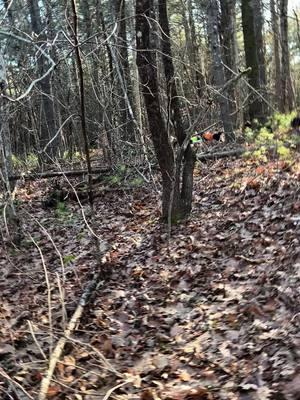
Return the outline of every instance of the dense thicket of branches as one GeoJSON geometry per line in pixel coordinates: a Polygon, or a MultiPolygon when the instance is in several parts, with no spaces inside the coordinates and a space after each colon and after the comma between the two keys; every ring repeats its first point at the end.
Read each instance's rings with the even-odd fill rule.
{"type": "MultiPolygon", "coordinates": [[[[151,157],[153,115],[159,116],[172,164],[176,155],[176,148],[170,144],[175,136],[182,143],[188,127],[197,119],[198,130],[218,121],[217,129],[224,129],[226,138],[230,141],[234,140],[234,133],[249,119],[264,122],[274,110],[290,111],[300,103],[299,18],[299,12],[288,11],[288,0],[260,0],[222,1],[176,0],[168,1],[168,17],[162,13],[163,2],[153,2],[151,15],[146,15],[149,11],[142,0],[85,0],[78,3],[78,23],[75,33],[72,5],[58,0],[15,0],[11,2],[3,1],[0,32],[1,48],[7,73],[4,97],[9,104],[8,122],[3,130],[1,143],[6,143],[6,152],[24,160],[31,154],[36,154],[41,165],[49,164],[55,159],[71,159],[87,147],[81,131],[83,117],[87,132],[88,147],[100,149],[98,154],[108,163],[151,157]],[[145,17],[149,28],[149,50],[147,75],[139,76],[136,61],[136,35],[139,40],[139,21],[145,17]],[[251,67],[249,74],[225,89],[226,83],[247,67],[251,67]],[[153,109],[149,111],[145,90],[158,99],[157,112],[153,109]],[[81,60],[85,86],[78,92],[78,56],[81,60]],[[150,93],[155,80],[158,93],[150,93]],[[136,16],[136,9],[141,11],[142,16],[136,16]],[[83,116],[82,95],[85,99],[83,116]]],[[[157,154],[162,149],[154,142],[157,154]]],[[[146,50],[141,43],[138,51],[146,50]]],[[[168,166],[169,175],[173,167],[168,166]]]]}

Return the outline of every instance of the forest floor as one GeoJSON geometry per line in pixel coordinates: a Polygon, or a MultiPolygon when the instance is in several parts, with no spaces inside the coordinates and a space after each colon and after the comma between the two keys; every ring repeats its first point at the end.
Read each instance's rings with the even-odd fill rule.
{"type": "Polygon", "coordinates": [[[166,227],[159,222],[159,194],[149,187],[126,190],[107,191],[95,199],[95,216],[91,217],[86,203],[81,210],[76,201],[67,200],[64,207],[44,208],[41,203],[51,181],[42,180],[26,184],[18,189],[18,211],[23,221],[25,236],[17,247],[2,242],[0,252],[0,399],[37,399],[42,377],[48,366],[49,354],[63,333],[63,308],[70,319],[99,257],[95,253],[94,240],[82,217],[83,210],[96,233],[108,245],[102,259],[106,272],[58,362],[48,394],[48,399],[94,400],[98,399],[135,400],[229,400],[300,399],[300,244],[300,164],[272,163],[261,165],[246,160],[222,161],[203,164],[196,169],[193,209],[190,219],[172,229],[172,235],[169,241],[166,227]]]}

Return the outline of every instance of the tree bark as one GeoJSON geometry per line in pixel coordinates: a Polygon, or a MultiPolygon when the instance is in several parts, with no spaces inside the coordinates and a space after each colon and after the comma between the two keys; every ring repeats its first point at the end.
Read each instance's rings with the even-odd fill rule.
{"type": "Polygon", "coordinates": [[[144,99],[148,119],[149,127],[155,151],[158,161],[162,178],[162,217],[167,220],[169,205],[171,199],[172,185],[172,181],[174,173],[174,154],[167,132],[161,112],[160,105],[160,99],[157,75],[156,60],[153,44],[150,40],[151,19],[153,18],[154,13],[152,0],[136,0],[136,30],[137,64],[139,72],[141,84],[141,89],[144,99]]]}
{"type": "Polygon", "coordinates": [[[12,158],[10,141],[9,120],[8,121],[9,112],[8,108],[9,106],[7,100],[2,97],[2,93],[4,95],[8,84],[6,76],[6,68],[4,58],[0,50],[0,95],[1,93],[0,102],[0,172],[0,181],[2,181],[5,187],[7,193],[10,193],[10,189],[9,178],[12,172],[12,158]]]}
{"type": "Polygon", "coordinates": [[[120,102],[119,103],[119,110],[120,108],[122,131],[124,132],[122,136],[123,140],[135,141],[134,128],[134,124],[132,112],[132,105],[131,86],[132,88],[129,66],[127,36],[127,28],[126,17],[125,0],[112,0],[111,3],[112,14],[114,18],[114,22],[117,24],[117,30],[115,36],[115,41],[114,46],[111,46],[111,50],[116,66],[116,79],[120,102]],[[128,110],[130,106],[131,110],[128,110]]]}
{"type": "Polygon", "coordinates": [[[187,1],[188,20],[186,23],[186,38],[189,58],[192,69],[192,74],[196,89],[196,92],[199,100],[202,99],[205,86],[205,80],[202,68],[202,63],[199,55],[198,42],[199,38],[197,38],[195,24],[194,20],[192,0],[187,1]]]}
{"type": "Polygon", "coordinates": [[[265,52],[265,45],[263,35],[263,27],[264,23],[262,7],[263,7],[262,0],[253,0],[253,10],[255,10],[254,15],[254,25],[256,41],[257,55],[259,74],[259,82],[261,90],[263,95],[266,95],[266,75],[265,52]]]}
{"type": "MultiPolygon", "coordinates": [[[[167,85],[167,92],[170,114],[170,116],[179,145],[181,146],[186,136],[182,119],[181,106],[177,92],[175,76],[175,71],[173,63],[170,36],[169,22],[168,18],[166,0],[160,0],[159,5],[159,21],[162,32],[162,57],[167,85]]],[[[174,185],[173,202],[174,213],[177,213],[179,217],[183,217],[189,214],[191,210],[193,183],[193,173],[195,161],[195,155],[193,150],[189,144],[184,155],[183,166],[181,166],[182,159],[178,161],[181,163],[177,166],[173,184],[174,185]],[[182,169],[182,186],[180,189],[181,177],[181,167],[182,169]]]]}
{"type": "Polygon", "coordinates": [[[281,66],[280,57],[279,38],[278,15],[277,0],[270,0],[270,4],[271,18],[273,34],[273,57],[275,70],[274,71],[275,98],[275,105],[279,107],[281,102],[281,66]]]}
{"type": "MultiPolygon", "coordinates": [[[[43,123],[41,124],[40,143],[40,149],[43,150],[47,144],[55,135],[56,131],[54,107],[51,90],[51,76],[49,73],[44,79],[39,82],[39,88],[41,92],[41,103],[43,119],[43,123]]],[[[41,18],[38,0],[29,0],[29,7],[32,30],[36,35],[42,46],[46,39],[43,28],[41,18]]],[[[55,138],[47,148],[46,153],[41,155],[40,161],[43,163],[48,163],[57,154],[58,140],[55,138]]],[[[43,55],[39,55],[37,62],[39,76],[43,75],[47,69],[46,62],[43,55]]]]}
{"type": "MultiPolygon", "coordinates": [[[[249,75],[249,82],[256,92],[261,92],[260,67],[259,63],[257,43],[257,30],[259,25],[255,23],[255,13],[260,12],[254,8],[257,0],[242,0],[241,4],[242,8],[242,22],[245,52],[246,66],[251,68],[249,75]]],[[[257,93],[253,92],[250,97],[249,112],[249,117],[251,121],[257,120],[261,123],[265,123],[265,117],[263,101],[257,93]]]]}
{"type": "MultiPolygon", "coordinates": [[[[231,70],[238,74],[238,48],[236,32],[236,13],[235,9],[236,5],[236,0],[224,0],[220,2],[221,8],[221,45],[222,45],[224,61],[225,65],[229,67],[229,69],[225,68],[225,72],[226,82],[232,78],[232,74],[231,70]]],[[[229,106],[231,115],[236,115],[231,119],[236,126],[237,120],[237,116],[236,112],[240,107],[240,101],[239,96],[240,88],[233,86],[228,90],[229,100],[229,106]]]]}
{"type": "MultiPolygon", "coordinates": [[[[162,177],[162,216],[165,221],[169,221],[169,217],[171,217],[171,222],[175,222],[187,216],[191,209],[192,193],[192,187],[194,159],[192,150],[189,148],[185,153],[185,159],[182,171],[181,164],[175,164],[175,157],[173,148],[171,144],[169,135],[165,125],[160,106],[160,95],[158,82],[156,58],[156,42],[150,34],[153,22],[154,14],[153,0],[136,0],[136,32],[137,64],[139,72],[141,84],[141,90],[143,95],[148,118],[149,128],[157,157],[162,177]]],[[[169,104],[171,112],[171,118],[179,143],[183,143],[185,136],[180,115],[180,107],[174,79],[174,67],[172,62],[169,35],[169,28],[165,1],[160,1],[159,7],[160,13],[160,23],[163,30],[163,55],[166,79],[168,88],[169,104]]]]}
{"type": "MultiPolygon", "coordinates": [[[[220,37],[218,28],[219,24],[219,12],[217,0],[212,0],[208,2],[207,11],[207,28],[210,47],[211,51],[212,61],[212,70],[214,82],[218,91],[225,85],[225,76],[222,61],[221,48],[220,37]]],[[[220,107],[221,114],[221,118],[223,123],[225,134],[226,141],[230,142],[234,140],[233,126],[230,114],[230,109],[228,99],[228,92],[224,91],[222,95],[217,95],[217,99],[220,107]]]]}
{"type": "Polygon", "coordinates": [[[288,0],[280,0],[280,17],[281,39],[281,50],[282,48],[281,57],[281,112],[290,112],[293,110],[295,101],[295,96],[291,79],[290,70],[290,62],[288,40],[288,19],[287,15],[288,5],[288,0]]]}

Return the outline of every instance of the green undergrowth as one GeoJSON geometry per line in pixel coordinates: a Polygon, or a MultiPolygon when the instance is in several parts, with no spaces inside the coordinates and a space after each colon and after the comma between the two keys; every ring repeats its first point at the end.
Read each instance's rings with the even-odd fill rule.
{"type": "Polygon", "coordinates": [[[15,170],[20,171],[24,171],[29,172],[38,168],[39,163],[38,161],[38,157],[34,153],[30,153],[24,158],[19,157],[13,154],[12,157],[12,165],[14,169],[15,170]]]}
{"type": "Polygon", "coordinates": [[[271,158],[277,158],[286,161],[292,161],[294,157],[294,154],[300,150],[300,133],[292,130],[290,126],[292,119],[297,115],[296,111],[288,114],[284,114],[276,113],[267,121],[265,125],[257,129],[246,128],[245,134],[247,142],[257,147],[257,149],[253,152],[245,154],[246,156],[250,156],[261,161],[266,161],[271,158]]]}

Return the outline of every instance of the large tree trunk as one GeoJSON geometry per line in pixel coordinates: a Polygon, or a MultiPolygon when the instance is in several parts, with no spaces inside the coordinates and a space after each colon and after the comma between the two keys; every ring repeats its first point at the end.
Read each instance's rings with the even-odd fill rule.
{"type": "MultiPolygon", "coordinates": [[[[148,120],[149,127],[159,165],[162,178],[162,218],[167,221],[170,216],[173,222],[177,221],[187,215],[191,209],[191,202],[192,178],[194,162],[193,154],[190,148],[186,151],[182,175],[183,182],[179,177],[183,168],[176,168],[174,153],[161,111],[160,104],[160,97],[157,72],[155,45],[150,34],[153,22],[154,14],[153,0],[136,0],[136,32],[137,62],[141,84],[141,90],[143,94],[148,120]]],[[[174,83],[174,69],[171,58],[171,52],[169,38],[169,28],[167,23],[167,16],[165,6],[165,2],[161,0],[159,8],[161,13],[161,27],[164,32],[164,43],[163,41],[165,73],[167,81],[172,120],[179,143],[183,143],[185,136],[180,115],[180,107],[174,83]]]]}
{"type": "Polygon", "coordinates": [[[288,40],[288,20],[287,16],[288,4],[288,0],[280,0],[280,16],[281,38],[281,49],[282,47],[281,59],[281,112],[290,112],[294,108],[295,98],[294,92],[291,79],[290,72],[290,62],[288,40]]]}
{"type": "MultiPolygon", "coordinates": [[[[51,77],[49,73],[44,79],[39,82],[39,88],[41,92],[42,121],[40,136],[40,149],[43,150],[47,144],[51,141],[51,143],[47,148],[41,158],[41,162],[49,162],[48,155],[51,159],[56,156],[58,144],[58,139],[52,140],[56,133],[55,124],[54,104],[53,103],[51,89],[51,77]]],[[[39,5],[37,0],[29,0],[29,7],[32,30],[36,35],[40,42],[46,41],[46,39],[42,25],[39,5]]],[[[47,64],[43,55],[39,55],[37,62],[39,75],[41,76],[47,71],[47,64]]]]}
{"type": "Polygon", "coordinates": [[[275,96],[275,105],[280,107],[281,99],[281,66],[280,57],[279,38],[278,15],[277,0],[270,0],[270,6],[271,16],[273,35],[273,59],[275,66],[274,74],[275,96]]]}
{"type": "MultiPolygon", "coordinates": [[[[208,2],[207,11],[207,27],[208,35],[212,58],[212,65],[213,79],[217,90],[221,90],[225,83],[225,76],[222,61],[220,38],[218,27],[219,25],[219,11],[217,0],[212,0],[208,2]]],[[[234,136],[232,122],[230,114],[230,109],[228,100],[227,98],[228,94],[227,90],[220,95],[216,96],[220,107],[221,114],[221,118],[223,123],[225,134],[226,141],[234,141],[234,136]]]]}
{"type": "MultiPolygon", "coordinates": [[[[180,146],[182,145],[186,135],[183,124],[181,112],[181,108],[176,86],[175,75],[171,48],[169,23],[167,11],[166,0],[160,0],[159,5],[159,21],[162,32],[162,44],[163,62],[167,86],[167,91],[170,114],[170,116],[176,137],[180,146]]],[[[190,214],[191,209],[193,185],[193,174],[195,159],[195,155],[190,145],[189,144],[184,154],[183,167],[181,164],[182,160],[177,160],[181,165],[177,165],[174,184],[174,191],[173,198],[174,206],[180,217],[190,214]],[[182,186],[180,189],[181,179],[181,167],[182,169],[182,186]]]]}
{"type": "MultiPolygon", "coordinates": [[[[225,69],[225,73],[226,81],[230,80],[233,76],[231,71],[238,72],[238,49],[236,31],[236,13],[235,9],[236,5],[236,0],[224,0],[220,2],[221,8],[221,41],[223,52],[224,62],[226,66],[225,69]]],[[[236,125],[238,116],[237,114],[240,107],[240,101],[239,96],[240,88],[232,85],[228,90],[230,112],[235,125],[236,125]]]]}
{"type": "Polygon", "coordinates": [[[257,119],[262,124],[265,120],[264,105],[262,99],[255,91],[261,92],[260,66],[259,63],[257,37],[261,37],[257,32],[259,25],[255,21],[255,13],[259,13],[259,10],[255,9],[256,4],[256,0],[242,0],[241,4],[242,6],[242,20],[244,43],[245,52],[246,66],[251,68],[249,75],[249,83],[254,89],[254,92],[250,95],[249,114],[250,121],[257,119]]]}
{"type": "Polygon", "coordinates": [[[162,178],[162,215],[165,220],[168,216],[168,211],[171,198],[172,188],[172,181],[174,173],[174,153],[168,135],[161,112],[160,105],[160,100],[157,74],[156,59],[153,46],[150,40],[150,33],[151,25],[155,22],[150,22],[153,17],[154,13],[152,0],[136,0],[136,30],[137,64],[139,72],[141,84],[141,89],[144,99],[148,119],[149,127],[159,165],[162,178]]]}

